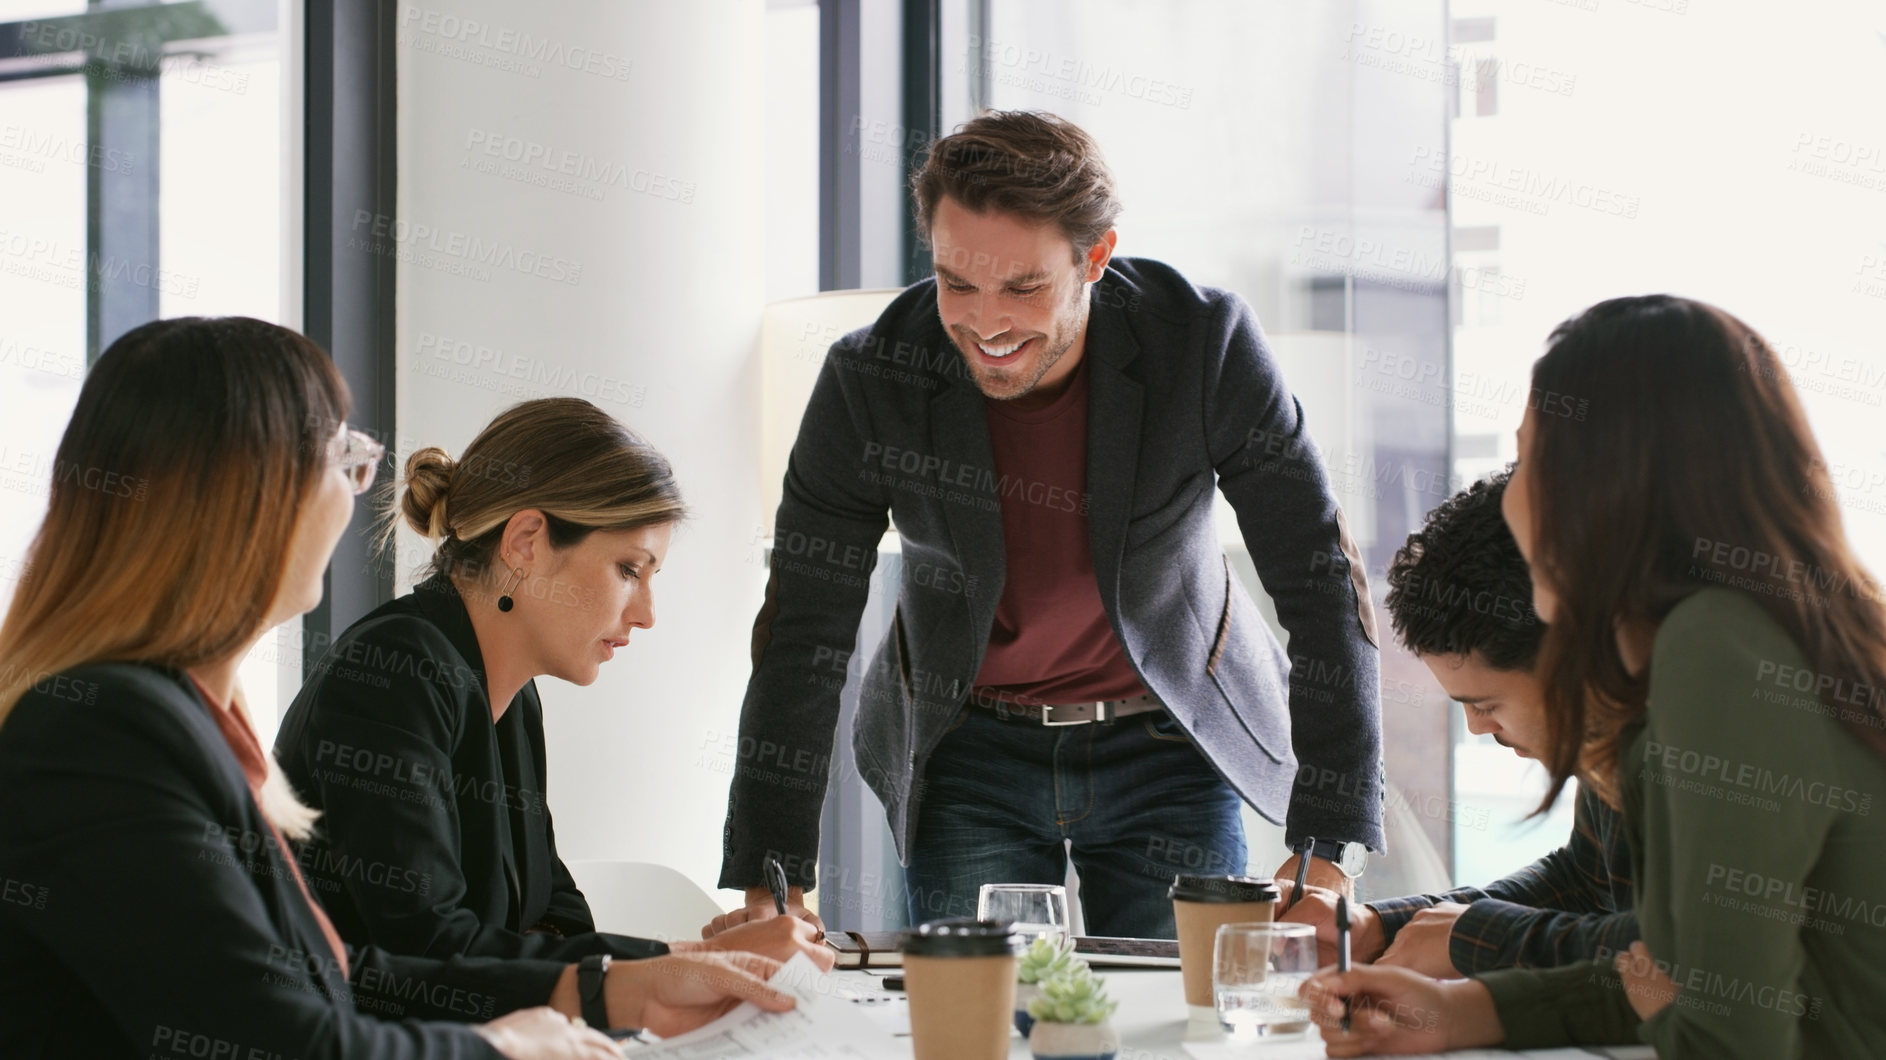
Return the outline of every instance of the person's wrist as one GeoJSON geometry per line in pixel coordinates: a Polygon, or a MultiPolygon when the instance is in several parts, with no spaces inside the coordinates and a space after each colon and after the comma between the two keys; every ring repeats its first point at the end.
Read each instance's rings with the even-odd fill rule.
{"type": "Polygon", "coordinates": [[[578,964],[579,1005],[585,1023],[599,1030],[607,1030],[624,1024],[617,1023],[607,1005],[606,978],[612,962],[608,954],[593,954],[584,957],[578,964]]]}
{"type": "Polygon", "coordinates": [[[1446,1021],[1446,1049],[1474,1048],[1498,1045],[1504,1042],[1505,1034],[1490,992],[1478,979],[1468,978],[1463,980],[1442,981],[1437,984],[1446,1000],[1441,1018],[1446,1021]]]}
{"type": "Polygon", "coordinates": [[[770,905],[772,901],[770,889],[764,886],[745,888],[745,905],[749,906],[760,905],[770,905]]]}
{"type": "Polygon", "coordinates": [[[1309,885],[1321,887],[1343,895],[1354,901],[1354,886],[1355,878],[1348,875],[1336,864],[1323,857],[1312,854],[1309,859],[1309,865],[1306,875],[1306,881],[1309,885]]]}
{"type": "Polygon", "coordinates": [[[659,975],[665,965],[671,972],[674,967],[669,958],[657,958],[645,960],[613,962],[605,981],[604,996],[611,1022],[615,1028],[642,1027],[646,1025],[642,1017],[646,999],[644,978],[650,975],[659,975]]]}
{"type": "Polygon", "coordinates": [[[1386,951],[1387,943],[1383,924],[1379,913],[1369,905],[1359,904],[1355,908],[1352,920],[1354,956],[1357,961],[1364,963],[1373,963],[1386,951]]]}
{"type": "Polygon", "coordinates": [[[555,984],[546,1004],[564,1016],[570,1018],[580,1017],[580,998],[578,986],[578,967],[574,963],[566,966],[555,984]]]}

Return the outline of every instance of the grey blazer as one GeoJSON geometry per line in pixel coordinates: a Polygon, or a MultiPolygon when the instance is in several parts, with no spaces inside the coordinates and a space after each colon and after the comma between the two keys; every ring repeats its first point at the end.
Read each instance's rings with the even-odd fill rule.
{"type": "MultiPolygon", "coordinates": [[[[1289,841],[1307,835],[1383,848],[1379,659],[1364,573],[1303,420],[1248,306],[1233,293],[1194,286],[1166,264],[1117,258],[1094,288],[1085,351],[1090,366],[1087,520],[1100,595],[1119,640],[1142,680],[1243,798],[1268,819],[1285,822],[1289,841]],[[1225,559],[1211,515],[1214,483],[1232,505],[1256,568],[1293,645],[1288,658],[1225,559]]],[[[982,396],[940,325],[933,278],[908,287],[872,325],[833,345],[811,394],[785,474],[768,589],[752,635],[754,666],[745,696],[725,833],[721,887],[760,886],[766,856],[780,856],[794,884],[814,886],[821,809],[843,686],[887,515],[902,539],[902,575],[891,629],[865,668],[854,730],[856,769],[884,804],[900,857],[907,863],[929,755],[965,704],[985,650],[1005,574],[1002,503],[1063,503],[997,478],[982,396]]]]}

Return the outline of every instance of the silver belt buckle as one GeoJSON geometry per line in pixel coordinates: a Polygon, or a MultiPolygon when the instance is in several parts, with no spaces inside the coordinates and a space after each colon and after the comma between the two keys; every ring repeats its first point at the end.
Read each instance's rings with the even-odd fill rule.
{"type": "Polygon", "coordinates": [[[1042,724],[1046,727],[1063,727],[1107,720],[1107,701],[1094,701],[1095,713],[1092,718],[1066,721],[1053,721],[1050,715],[1055,705],[1044,704],[1042,708],[1042,724]]]}

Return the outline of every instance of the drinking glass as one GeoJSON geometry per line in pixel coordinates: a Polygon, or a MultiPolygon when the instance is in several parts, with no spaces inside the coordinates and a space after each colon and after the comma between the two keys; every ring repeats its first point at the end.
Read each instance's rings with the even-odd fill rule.
{"type": "Polygon", "coordinates": [[[1057,941],[1069,934],[1067,899],[1064,887],[1057,885],[1019,884],[985,884],[980,887],[977,916],[979,920],[1009,921],[1026,945],[1043,936],[1057,941]]]}
{"type": "Polygon", "coordinates": [[[1298,997],[1299,988],[1317,968],[1315,926],[1298,923],[1234,923],[1221,926],[1216,933],[1212,974],[1214,1002],[1220,1024],[1231,1038],[1244,1041],[1295,1035],[1305,1032],[1310,1024],[1308,1003],[1298,997]]]}

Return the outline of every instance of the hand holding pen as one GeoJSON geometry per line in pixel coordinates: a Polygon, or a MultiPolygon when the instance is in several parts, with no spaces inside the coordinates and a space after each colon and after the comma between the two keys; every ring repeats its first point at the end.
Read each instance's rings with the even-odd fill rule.
{"type": "Polygon", "coordinates": [[[776,908],[776,913],[781,916],[787,915],[787,903],[788,885],[785,871],[778,858],[768,857],[765,866],[766,881],[776,908]]]}

